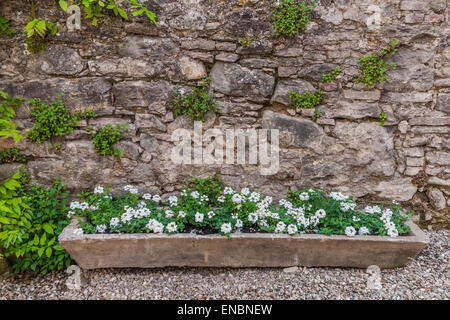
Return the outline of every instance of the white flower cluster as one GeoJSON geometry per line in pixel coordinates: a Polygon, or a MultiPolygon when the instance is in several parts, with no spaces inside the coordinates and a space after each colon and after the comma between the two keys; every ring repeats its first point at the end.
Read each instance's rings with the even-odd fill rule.
{"type": "Polygon", "coordinates": [[[350,210],[355,210],[355,209],[357,205],[355,202],[341,202],[340,205],[340,209],[344,212],[346,212],[350,210]]]}
{"type": "Polygon", "coordinates": [[[391,209],[385,209],[382,214],[380,218],[380,219],[384,224],[384,228],[386,229],[388,236],[393,237],[397,237],[398,235],[399,234],[394,222],[391,221],[391,218],[393,213],[391,209]]]}
{"type": "Polygon", "coordinates": [[[337,201],[344,201],[348,199],[350,197],[345,195],[340,192],[332,192],[328,195],[332,198],[337,201]]]}
{"type": "Polygon", "coordinates": [[[94,190],[94,194],[103,194],[104,192],[104,188],[100,186],[96,186],[94,190]]]}
{"type": "Polygon", "coordinates": [[[227,234],[231,233],[232,229],[231,223],[223,223],[221,226],[221,232],[225,234],[227,234]]]}
{"type": "Polygon", "coordinates": [[[146,226],[151,232],[158,233],[163,233],[164,231],[164,225],[156,220],[157,219],[150,219],[147,225],[146,226]]]}
{"type": "Polygon", "coordinates": [[[139,193],[137,188],[131,185],[127,185],[123,187],[124,191],[126,191],[133,194],[137,194],[139,193]]]}
{"type": "Polygon", "coordinates": [[[375,205],[373,206],[366,206],[364,209],[365,212],[369,214],[381,214],[381,208],[379,206],[375,205]]]}
{"type": "Polygon", "coordinates": [[[175,196],[170,196],[168,199],[169,204],[172,208],[173,207],[178,205],[178,198],[175,196]]]}

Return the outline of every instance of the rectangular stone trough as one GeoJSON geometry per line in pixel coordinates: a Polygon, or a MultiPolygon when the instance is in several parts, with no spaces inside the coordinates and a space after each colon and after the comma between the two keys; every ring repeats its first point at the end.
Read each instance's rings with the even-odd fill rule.
{"type": "Polygon", "coordinates": [[[377,265],[381,268],[392,268],[407,265],[430,241],[418,226],[409,221],[407,223],[411,228],[409,235],[393,238],[385,236],[359,236],[351,237],[336,235],[331,236],[315,234],[308,234],[297,236],[261,233],[242,233],[232,234],[230,239],[220,235],[204,235],[182,234],[171,235],[146,233],[136,234],[102,234],[74,235],[73,230],[79,226],[74,218],[59,236],[59,241],[82,269],[135,267],[144,268],[174,266],[219,267],[288,267],[292,266],[323,267],[352,267],[365,268],[371,265],[377,265]]]}

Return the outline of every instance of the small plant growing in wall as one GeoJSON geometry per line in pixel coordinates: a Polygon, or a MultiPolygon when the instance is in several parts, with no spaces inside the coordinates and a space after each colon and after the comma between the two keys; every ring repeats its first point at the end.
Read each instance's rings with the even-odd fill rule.
{"type": "Polygon", "coordinates": [[[253,42],[253,38],[247,34],[246,36],[242,38],[240,42],[241,46],[245,48],[250,46],[253,42]]]}
{"type": "Polygon", "coordinates": [[[93,110],[88,108],[89,109],[87,109],[83,111],[77,111],[74,116],[75,119],[78,120],[86,120],[93,119],[97,117],[97,115],[93,110]]]}
{"type": "Polygon", "coordinates": [[[311,16],[316,4],[314,0],[281,0],[276,6],[273,12],[272,19],[273,24],[272,25],[276,37],[292,38],[301,31],[305,30],[306,26],[310,23],[311,16]]]}
{"type": "Polygon", "coordinates": [[[32,53],[36,53],[45,50],[46,44],[46,39],[49,34],[55,35],[57,31],[57,27],[53,23],[42,20],[35,18],[35,6],[34,1],[31,2],[32,10],[31,18],[26,26],[25,25],[24,31],[27,35],[27,41],[26,39],[27,49],[32,53]]]}
{"type": "Polygon", "coordinates": [[[385,122],[388,118],[388,116],[383,112],[382,111],[379,117],[379,125],[382,126],[383,126],[385,122]]]}
{"type": "Polygon", "coordinates": [[[329,83],[336,79],[340,74],[342,71],[343,70],[339,67],[337,67],[330,73],[326,74],[322,74],[322,82],[325,83],[329,83]]]}
{"type": "Polygon", "coordinates": [[[57,99],[49,105],[44,104],[41,100],[36,98],[29,101],[32,107],[32,116],[34,119],[34,126],[32,130],[28,132],[28,139],[33,142],[37,143],[41,143],[54,137],[63,136],[73,132],[73,127],[78,124],[76,120],[65,107],[61,95],[57,95],[57,99]]]}
{"type": "Polygon", "coordinates": [[[107,126],[101,129],[95,134],[93,136],[92,141],[96,152],[104,156],[114,156],[118,155],[123,156],[123,149],[117,148],[113,148],[114,144],[120,141],[122,134],[127,131],[127,124],[117,125],[113,127],[112,125],[108,124],[107,126]]]}
{"type": "Polygon", "coordinates": [[[1,36],[4,32],[9,35],[15,34],[16,32],[15,30],[10,28],[9,21],[9,20],[4,18],[0,16],[0,34],[1,36]]]}
{"type": "Polygon", "coordinates": [[[311,109],[316,107],[322,103],[323,99],[323,95],[322,91],[319,89],[312,93],[309,91],[304,91],[306,92],[302,95],[293,90],[289,91],[289,94],[291,99],[294,103],[297,109],[303,108],[304,109],[311,109]]]}
{"type": "Polygon", "coordinates": [[[13,162],[26,163],[27,160],[25,155],[22,154],[17,148],[13,147],[12,148],[8,148],[1,151],[0,154],[0,164],[11,163],[13,162]]]}
{"type": "Polygon", "coordinates": [[[384,60],[390,56],[395,55],[398,50],[399,45],[398,41],[395,40],[390,42],[389,47],[381,50],[379,53],[374,53],[359,59],[359,62],[361,70],[361,75],[354,75],[355,82],[358,83],[362,82],[367,88],[372,88],[375,84],[380,83],[388,79],[388,71],[396,69],[396,62],[389,63],[384,60]]]}
{"type": "Polygon", "coordinates": [[[174,108],[174,116],[177,117],[181,115],[187,115],[195,121],[204,121],[206,115],[209,110],[215,112],[219,110],[219,106],[215,100],[209,96],[210,81],[209,77],[205,77],[202,81],[200,85],[193,88],[192,92],[184,95],[179,92],[175,90],[172,92],[174,108]]]}
{"type": "MultiPolygon", "coordinates": [[[[73,1],[74,5],[77,5],[84,9],[86,14],[86,18],[92,20],[92,24],[96,26],[100,18],[104,17],[104,10],[111,10],[115,16],[119,16],[125,20],[128,20],[128,16],[125,10],[124,10],[117,5],[118,2],[128,2],[132,4],[131,9],[133,9],[133,16],[138,16],[144,14],[157,26],[156,18],[156,14],[152,11],[148,10],[146,6],[140,3],[135,0],[125,0],[121,1],[111,0],[81,0],[79,1],[73,1]]],[[[68,8],[68,1],[64,0],[60,0],[59,3],[60,7],[66,12],[68,8]]]]}
{"type": "Polygon", "coordinates": [[[17,125],[11,120],[15,115],[15,108],[20,106],[24,99],[19,97],[11,98],[9,95],[2,91],[0,91],[0,139],[4,139],[12,137],[16,142],[23,138],[19,133],[17,129],[17,125]]]}

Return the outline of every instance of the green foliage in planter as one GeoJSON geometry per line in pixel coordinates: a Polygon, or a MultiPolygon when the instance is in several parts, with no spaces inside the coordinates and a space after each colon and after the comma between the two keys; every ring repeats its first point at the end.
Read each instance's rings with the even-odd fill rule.
{"type": "Polygon", "coordinates": [[[27,35],[27,39],[26,42],[28,50],[33,53],[36,53],[44,50],[46,46],[45,40],[48,35],[47,30],[51,35],[55,35],[57,31],[57,27],[53,23],[38,19],[33,19],[26,25],[24,31],[27,35]]]}
{"type": "Polygon", "coordinates": [[[210,81],[209,77],[206,77],[199,86],[194,87],[191,93],[183,95],[175,90],[172,93],[174,108],[174,116],[177,117],[181,115],[187,115],[195,121],[204,121],[206,115],[209,110],[215,112],[219,110],[219,107],[217,103],[214,99],[209,97],[209,93],[210,81]]]}
{"type": "Polygon", "coordinates": [[[311,16],[316,4],[314,0],[281,0],[279,4],[274,9],[272,17],[272,26],[277,37],[281,37],[292,38],[302,30],[303,31],[310,22],[311,16]]]}
{"type": "MultiPolygon", "coordinates": [[[[93,193],[82,193],[82,202],[76,201],[71,203],[71,216],[86,216],[86,221],[80,222],[81,228],[74,231],[75,234],[90,233],[131,233],[148,232],[173,234],[185,231],[198,233],[217,232],[228,237],[235,229],[251,232],[287,233],[293,236],[305,233],[336,234],[351,236],[358,234],[365,235],[387,235],[393,237],[409,233],[410,229],[405,223],[407,218],[402,212],[401,206],[395,202],[389,205],[380,205],[361,207],[350,197],[337,192],[326,194],[320,190],[310,189],[290,192],[276,205],[271,197],[262,195],[257,191],[252,192],[247,188],[235,192],[231,187],[225,187],[215,201],[197,190],[183,187],[179,196],[171,196],[160,205],[161,197],[158,195],[144,194],[140,196],[138,190],[132,186],[124,186],[126,193],[113,197],[109,189],[96,187],[93,193]]],[[[213,194],[219,194],[218,190],[213,194]]]]}
{"type": "Polygon", "coordinates": [[[13,147],[12,148],[8,148],[1,151],[0,156],[0,164],[2,164],[14,162],[25,163],[27,160],[25,155],[21,154],[19,150],[17,148],[13,147]]]}
{"type": "Polygon", "coordinates": [[[220,174],[216,174],[214,177],[200,178],[196,177],[186,182],[186,188],[198,191],[200,193],[205,195],[209,197],[208,203],[213,206],[219,205],[217,198],[222,195],[223,183],[222,179],[220,174]]]}
{"type": "Polygon", "coordinates": [[[76,120],[65,107],[61,95],[57,95],[57,99],[49,105],[45,105],[40,99],[33,99],[28,102],[32,105],[32,115],[34,119],[34,126],[32,130],[28,132],[28,137],[30,141],[37,143],[41,143],[51,138],[65,135],[73,132],[73,127],[78,124],[76,120]]]}
{"type": "Polygon", "coordinates": [[[389,63],[384,60],[387,58],[395,54],[398,50],[399,42],[394,40],[390,42],[389,47],[381,50],[379,53],[374,53],[359,59],[360,66],[362,75],[354,75],[355,82],[358,83],[362,82],[367,88],[371,88],[377,83],[381,83],[386,80],[388,80],[388,71],[396,69],[396,62],[389,63]]]}
{"type": "Polygon", "coordinates": [[[382,111],[379,117],[379,125],[382,126],[383,126],[385,122],[388,118],[388,116],[383,112],[382,111]]]}
{"type": "Polygon", "coordinates": [[[16,141],[20,141],[23,137],[18,133],[17,126],[12,120],[16,113],[14,108],[19,107],[24,99],[19,97],[11,98],[9,95],[2,91],[0,91],[0,139],[4,139],[12,137],[16,141]]]}
{"type": "Polygon", "coordinates": [[[331,73],[327,74],[322,74],[322,82],[327,83],[329,83],[337,78],[342,71],[343,70],[339,67],[336,67],[331,73]]]}
{"type": "Polygon", "coordinates": [[[9,20],[4,18],[0,16],[0,35],[4,34],[2,33],[4,32],[9,35],[15,34],[17,32],[13,29],[10,29],[9,20]]]}
{"type": "Polygon", "coordinates": [[[118,155],[123,156],[123,149],[118,148],[114,148],[113,145],[118,142],[121,138],[122,134],[127,131],[127,124],[117,125],[113,127],[112,125],[108,124],[107,126],[101,129],[95,134],[93,136],[92,141],[96,152],[104,156],[114,156],[118,155]]]}
{"type": "Polygon", "coordinates": [[[93,110],[88,108],[89,109],[87,109],[83,111],[77,111],[74,116],[75,119],[78,120],[86,120],[93,119],[97,117],[97,115],[93,110]]]}
{"type": "Polygon", "coordinates": [[[322,91],[319,89],[312,94],[310,91],[307,91],[302,95],[293,90],[289,91],[290,99],[294,102],[297,109],[303,108],[304,109],[311,109],[316,107],[322,103],[323,99],[323,95],[322,91]]]}
{"type": "Polygon", "coordinates": [[[59,181],[55,181],[52,187],[32,185],[25,191],[24,184],[21,183],[22,192],[14,194],[12,202],[20,202],[23,208],[20,213],[16,206],[14,215],[10,213],[3,221],[2,231],[0,234],[0,245],[5,246],[5,255],[8,256],[12,255],[16,257],[16,262],[13,268],[15,272],[21,272],[30,269],[44,274],[51,270],[58,270],[69,266],[72,261],[68,253],[59,244],[57,238],[64,228],[68,225],[69,221],[67,214],[69,209],[66,206],[68,194],[64,193],[65,187],[59,181]]]}
{"type": "MultiPolygon", "coordinates": [[[[91,19],[93,25],[98,25],[98,19],[104,17],[104,10],[111,10],[115,16],[119,16],[125,20],[128,20],[128,16],[125,10],[124,10],[117,5],[118,2],[127,2],[131,3],[131,9],[133,9],[133,16],[138,16],[144,14],[157,26],[156,18],[156,14],[149,10],[147,8],[145,5],[141,4],[135,0],[125,0],[121,1],[111,0],[80,0],[78,1],[73,1],[74,4],[79,6],[84,9],[86,14],[86,18],[91,19]]],[[[59,3],[60,7],[65,11],[67,11],[68,5],[68,1],[64,0],[60,0],[59,3]]]]}
{"type": "Polygon", "coordinates": [[[253,42],[253,38],[251,36],[247,35],[243,38],[242,38],[240,42],[241,46],[245,48],[245,47],[249,47],[253,42]]]}

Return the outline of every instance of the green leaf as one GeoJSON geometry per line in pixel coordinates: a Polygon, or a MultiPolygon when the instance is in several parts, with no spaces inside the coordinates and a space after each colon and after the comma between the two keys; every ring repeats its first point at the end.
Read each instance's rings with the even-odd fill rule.
{"type": "Polygon", "coordinates": [[[43,228],[46,232],[50,234],[54,234],[54,232],[52,226],[48,224],[44,224],[43,227],[43,228]]]}
{"type": "Polygon", "coordinates": [[[46,252],[47,257],[50,258],[52,254],[52,249],[49,247],[48,247],[45,252],[46,252]]]}
{"type": "Polygon", "coordinates": [[[62,10],[66,12],[68,7],[67,2],[63,0],[60,0],[59,2],[60,8],[61,6],[62,10]]]}

